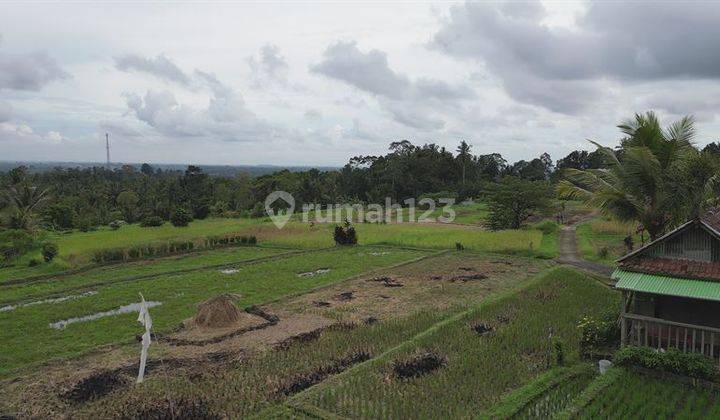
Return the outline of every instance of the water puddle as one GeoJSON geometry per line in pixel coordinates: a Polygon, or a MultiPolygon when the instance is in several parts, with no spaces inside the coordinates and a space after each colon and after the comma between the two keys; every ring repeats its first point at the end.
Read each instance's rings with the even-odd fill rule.
{"type": "Polygon", "coordinates": [[[47,299],[25,303],[0,307],[0,312],[7,312],[12,311],[18,308],[25,307],[33,306],[43,304],[54,304],[77,299],[88,296],[96,295],[99,292],[95,291],[91,291],[78,295],[73,295],[56,298],[47,299]]]}
{"type": "MultiPolygon", "coordinates": [[[[48,324],[53,328],[58,329],[63,329],[68,325],[79,322],[83,322],[95,320],[105,317],[128,313],[136,312],[140,312],[140,303],[130,303],[132,304],[125,305],[113,310],[102,312],[80,317],[76,317],[48,324]]],[[[146,303],[149,308],[162,305],[162,302],[154,301],[147,301],[146,303]]]]}
{"type": "Polygon", "coordinates": [[[327,273],[331,271],[329,268],[323,268],[308,272],[301,273],[297,273],[298,277],[312,277],[318,275],[327,273]]]}
{"type": "Polygon", "coordinates": [[[370,255],[373,256],[382,256],[387,255],[390,253],[388,252],[371,252],[370,255]]]}
{"type": "Polygon", "coordinates": [[[219,273],[226,274],[234,274],[240,271],[239,269],[223,269],[219,271],[221,272],[219,273]]]}

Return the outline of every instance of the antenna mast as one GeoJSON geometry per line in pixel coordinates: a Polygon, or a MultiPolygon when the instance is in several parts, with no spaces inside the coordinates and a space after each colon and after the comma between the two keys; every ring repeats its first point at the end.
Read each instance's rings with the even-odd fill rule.
{"type": "Polygon", "coordinates": [[[110,134],[106,133],[106,165],[109,170],[111,164],[110,153],[109,135],[110,134]]]}

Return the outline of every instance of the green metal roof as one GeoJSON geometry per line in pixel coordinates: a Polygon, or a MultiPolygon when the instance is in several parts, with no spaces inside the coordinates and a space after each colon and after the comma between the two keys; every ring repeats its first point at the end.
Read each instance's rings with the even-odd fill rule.
{"type": "Polygon", "coordinates": [[[618,281],[615,286],[617,289],[628,290],[646,293],[690,298],[716,301],[720,301],[720,283],[691,279],[633,272],[616,269],[612,274],[611,278],[618,281]]]}

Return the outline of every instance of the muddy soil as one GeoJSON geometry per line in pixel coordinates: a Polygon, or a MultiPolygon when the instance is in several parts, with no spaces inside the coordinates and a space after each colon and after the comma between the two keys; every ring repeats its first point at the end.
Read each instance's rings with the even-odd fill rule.
{"type": "Polygon", "coordinates": [[[442,367],[446,364],[445,358],[431,351],[428,351],[406,360],[398,360],[393,363],[393,372],[396,378],[401,379],[410,379],[428,374],[442,367]]]}
{"type": "Polygon", "coordinates": [[[479,335],[483,335],[487,333],[491,332],[495,329],[492,326],[484,323],[476,323],[478,324],[471,325],[471,329],[477,334],[479,335]]]}
{"type": "Polygon", "coordinates": [[[300,374],[283,381],[279,384],[277,393],[289,396],[302,391],[326,379],[328,376],[340,373],[352,366],[359,363],[369,360],[371,356],[369,352],[362,350],[352,353],[338,360],[336,360],[311,372],[300,374]]]}
{"type": "Polygon", "coordinates": [[[67,392],[61,395],[61,398],[72,403],[81,403],[93,400],[104,396],[116,389],[126,386],[129,381],[117,371],[108,371],[93,375],[83,380],[67,392]]]}

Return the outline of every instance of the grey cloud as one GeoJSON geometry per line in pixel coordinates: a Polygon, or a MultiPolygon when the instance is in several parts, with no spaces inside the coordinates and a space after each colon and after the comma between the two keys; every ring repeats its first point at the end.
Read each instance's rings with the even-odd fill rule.
{"type": "Polygon", "coordinates": [[[386,108],[391,114],[396,121],[412,128],[424,130],[437,130],[441,129],[445,126],[445,122],[434,113],[423,109],[418,109],[417,107],[407,106],[401,103],[394,103],[392,104],[387,104],[386,108]]]}
{"type": "Polygon", "coordinates": [[[410,86],[410,80],[405,76],[397,73],[389,67],[386,53],[378,50],[372,50],[366,53],[359,50],[356,42],[339,42],[326,49],[323,55],[323,61],[311,67],[312,71],[334,79],[343,81],[367,92],[395,99],[400,99],[405,96],[410,86]]]}
{"type": "Polygon", "coordinates": [[[258,58],[252,56],[247,58],[247,63],[250,68],[252,81],[251,85],[255,88],[260,88],[271,82],[278,82],[282,84],[287,84],[286,76],[289,66],[279,47],[275,45],[269,44],[261,47],[258,58]]]}
{"type": "Polygon", "coordinates": [[[33,91],[39,91],[42,87],[51,82],[58,80],[66,79],[71,76],[59,66],[54,59],[44,53],[37,53],[33,54],[0,54],[0,90],[7,89],[33,91]]]}
{"type": "Polygon", "coordinates": [[[377,96],[381,104],[396,121],[409,127],[427,130],[444,128],[445,122],[434,114],[438,108],[452,106],[459,101],[476,98],[475,92],[467,85],[452,85],[444,81],[426,78],[411,80],[408,76],[393,70],[389,65],[386,53],[379,50],[363,52],[359,49],[356,42],[339,42],[325,49],[322,61],[311,67],[311,71],[349,84],[359,89],[377,96]],[[429,110],[424,104],[430,104],[433,109],[429,110]]]}
{"type": "Polygon", "coordinates": [[[638,81],[652,79],[691,77],[720,78],[720,46],[720,5],[708,3],[685,3],[591,2],[587,11],[577,22],[578,30],[551,28],[543,24],[546,13],[540,2],[504,3],[467,2],[451,9],[449,18],[434,37],[432,46],[454,57],[481,60],[497,76],[501,78],[508,93],[519,101],[542,106],[557,112],[574,113],[601,95],[607,79],[638,81]]]}
{"type": "Polygon", "coordinates": [[[14,115],[14,111],[12,105],[9,103],[0,101],[0,123],[8,121],[12,119],[14,115]]]}
{"type": "Polygon", "coordinates": [[[179,103],[173,94],[168,91],[149,91],[143,96],[135,94],[125,94],[128,108],[137,119],[146,123],[162,134],[175,137],[198,137],[228,141],[261,141],[272,136],[274,130],[260,120],[246,108],[242,96],[228,89],[220,89],[223,95],[214,94],[211,98],[208,107],[199,109],[179,103]]]}
{"type": "Polygon", "coordinates": [[[318,120],[322,118],[322,115],[320,111],[315,109],[309,109],[304,113],[304,117],[309,120],[318,120]]]}
{"type": "Polygon", "coordinates": [[[150,74],[161,79],[181,84],[187,86],[191,85],[191,78],[184,72],[172,61],[165,55],[161,54],[154,58],[148,58],[133,54],[129,54],[124,56],[115,58],[115,67],[119,70],[127,72],[134,71],[150,74]]]}

